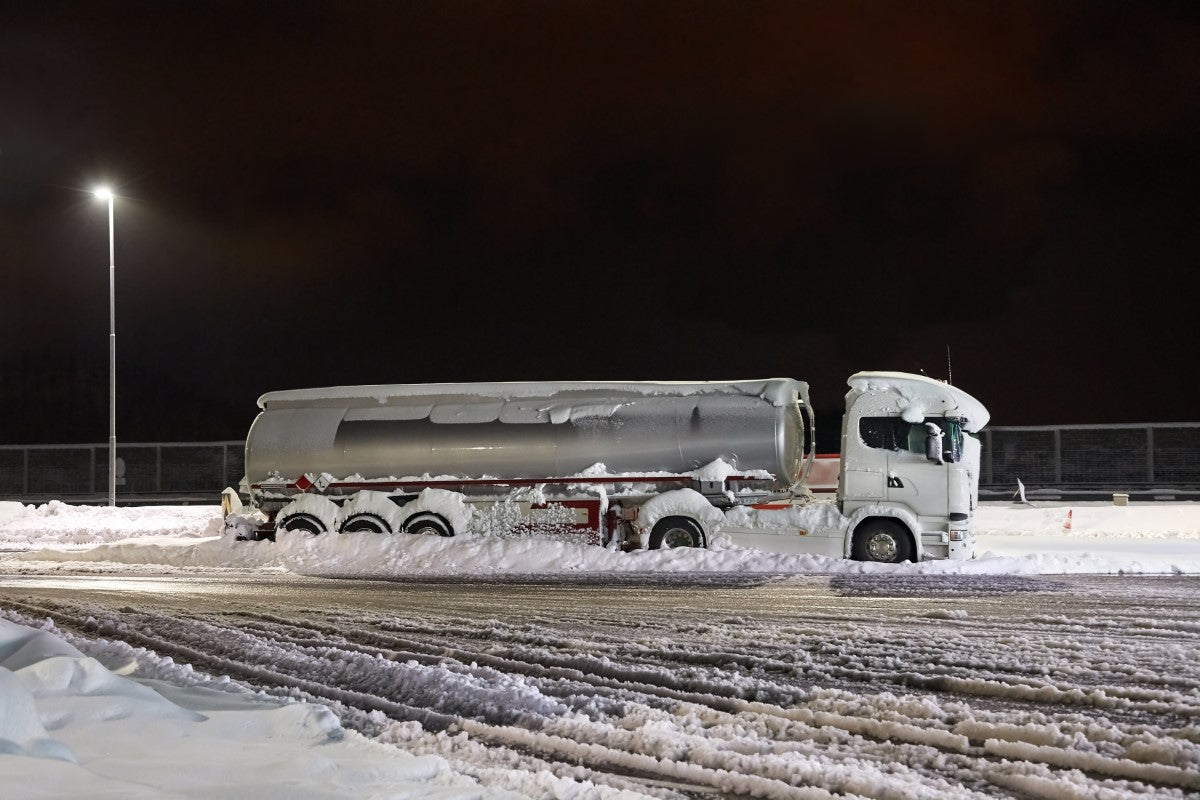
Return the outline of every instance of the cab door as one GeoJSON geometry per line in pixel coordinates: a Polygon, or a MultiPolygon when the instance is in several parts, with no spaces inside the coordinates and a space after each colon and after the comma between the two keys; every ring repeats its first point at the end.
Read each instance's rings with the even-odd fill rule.
{"type": "Polygon", "coordinates": [[[885,500],[887,496],[888,451],[893,446],[893,439],[890,429],[890,419],[886,417],[861,417],[858,422],[858,431],[844,430],[838,492],[844,513],[848,514],[861,505],[885,500]]]}
{"type": "Polygon", "coordinates": [[[896,446],[889,458],[888,487],[888,500],[907,504],[919,516],[943,517],[947,514],[951,480],[955,472],[953,465],[961,459],[961,432],[957,421],[939,417],[926,417],[923,421],[912,423],[896,417],[896,446]]]}

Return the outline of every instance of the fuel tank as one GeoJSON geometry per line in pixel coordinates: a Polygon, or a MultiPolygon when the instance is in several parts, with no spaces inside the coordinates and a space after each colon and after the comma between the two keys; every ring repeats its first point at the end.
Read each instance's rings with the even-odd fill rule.
{"type": "Polygon", "coordinates": [[[261,412],[252,425],[246,441],[246,475],[251,484],[275,475],[289,479],[307,473],[368,479],[430,477],[525,479],[571,477],[602,463],[608,474],[689,472],[721,458],[742,473],[761,470],[771,474],[773,484],[784,489],[799,480],[807,443],[812,441],[807,383],[782,378],[750,381],[687,383],[653,382],[606,382],[374,385],[271,392],[258,399],[261,412]]]}

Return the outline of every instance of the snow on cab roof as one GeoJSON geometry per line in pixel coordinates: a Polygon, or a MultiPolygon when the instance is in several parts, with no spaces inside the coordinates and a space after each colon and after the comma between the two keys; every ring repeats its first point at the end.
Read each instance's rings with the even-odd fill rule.
{"type": "Polygon", "coordinates": [[[900,397],[904,418],[913,421],[930,413],[943,414],[965,418],[967,430],[973,432],[981,430],[989,422],[990,414],[980,402],[964,391],[947,383],[921,375],[899,372],[858,372],[848,379],[848,384],[854,391],[892,391],[900,397]]]}
{"type": "Polygon", "coordinates": [[[633,381],[595,382],[591,381],[405,384],[346,386],[265,392],[257,401],[260,408],[327,406],[386,406],[425,405],[441,403],[500,403],[516,399],[578,402],[591,400],[632,399],[655,396],[685,396],[705,394],[736,394],[762,398],[778,407],[798,401],[807,403],[808,388],[806,383],[788,378],[773,378],[753,380],[683,382],[659,381],[655,382],[633,381]]]}

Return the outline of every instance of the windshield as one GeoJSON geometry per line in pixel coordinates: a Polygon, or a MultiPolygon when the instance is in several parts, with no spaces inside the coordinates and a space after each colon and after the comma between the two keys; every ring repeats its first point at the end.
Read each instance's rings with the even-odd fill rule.
{"type": "Polygon", "coordinates": [[[928,425],[933,424],[942,431],[942,459],[948,463],[956,463],[962,460],[963,450],[963,433],[962,420],[957,418],[929,417],[918,423],[910,423],[898,417],[864,417],[860,419],[859,431],[861,440],[868,447],[910,452],[924,456],[926,452],[926,440],[930,432],[928,425]]]}

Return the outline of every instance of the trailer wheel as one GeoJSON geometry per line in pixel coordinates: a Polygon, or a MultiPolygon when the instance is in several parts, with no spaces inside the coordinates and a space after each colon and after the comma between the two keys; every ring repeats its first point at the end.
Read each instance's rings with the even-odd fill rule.
{"type": "Polygon", "coordinates": [[[666,549],[682,547],[706,547],[704,532],[696,522],[688,517],[673,516],[664,518],[656,523],[652,529],[649,541],[649,549],[666,549]]]}
{"type": "Polygon", "coordinates": [[[455,535],[453,528],[446,519],[439,514],[431,512],[423,512],[415,515],[405,522],[404,530],[410,534],[429,535],[435,535],[443,537],[451,537],[455,535]]]}
{"type": "Polygon", "coordinates": [[[290,532],[300,531],[315,534],[321,534],[327,532],[324,524],[316,515],[305,512],[295,512],[282,517],[277,521],[276,531],[282,530],[290,532]]]}
{"type": "Polygon", "coordinates": [[[911,560],[913,547],[911,538],[907,530],[897,521],[886,519],[877,519],[863,522],[855,532],[852,548],[852,555],[855,560],[888,563],[899,563],[911,560]]]}
{"type": "Polygon", "coordinates": [[[321,534],[335,529],[337,506],[329,499],[321,496],[302,494],[280,509],[276,518],[276,531],[291,531],[321,534]]]}
{"type": "Polygon", "coordinates": [[[352,496],[337,510],[335,525],[341,533],[353,533],[360,532],[384,534],[390,534],[400,529],[399,508],[385,493],[363,490],[352,496]]]}
{"type": "Polygon", "coordinates": [[[362,532],[384,534],[393,533],[387,522],[378,515],[367,512],[350,515],[342,523],[340,529],[341,533],[353,533],[362,532]]]}

